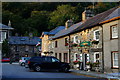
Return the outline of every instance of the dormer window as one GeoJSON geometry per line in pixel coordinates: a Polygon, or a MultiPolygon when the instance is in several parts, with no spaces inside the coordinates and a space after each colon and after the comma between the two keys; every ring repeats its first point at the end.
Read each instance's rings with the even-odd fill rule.
{"type": "Polygon", "coordinates": [[[95,30],[94,33],[94,40],[99,41],[100,35],[100,31],[99,30],[95,30]]]}

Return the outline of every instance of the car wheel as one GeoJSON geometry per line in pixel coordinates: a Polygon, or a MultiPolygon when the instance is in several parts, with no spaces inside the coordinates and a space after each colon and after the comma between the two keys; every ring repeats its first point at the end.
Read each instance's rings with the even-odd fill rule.
{"type": "Polygon", "coordinates": [[[26,63],[21,63],[21,66],[24,66],[25,64],[26,63]]]}
{"type": "Polygon", "coordinates": [[[28,68],[28,65],[25,65],[25,68],[28,68]]]}
{"type": "Polygon", "coordinates": [[[34,67],[34,71],[40,72],[41,71],[41,67],[37,65],[34,67]]]}

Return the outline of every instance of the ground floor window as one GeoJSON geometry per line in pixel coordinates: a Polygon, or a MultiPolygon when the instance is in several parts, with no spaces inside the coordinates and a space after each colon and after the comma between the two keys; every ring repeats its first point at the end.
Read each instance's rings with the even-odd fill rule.
{"type": "Polygon", "coordinates": [[[68,54],[66,53],[64,53],[64,62],[68,62],[68,54]]]}
{"type": "Polygon", "coordinates": [[[113,51],[112,54],[112,67],[114,68],[118,68],[118,51],[113,51]]]}
{"type": "Polygon", "coordinates": [[[74,55],[74,61],[77,61],[77,58],[78,54],[76,52],[74,55]]]}
{"type": "Polygon", "coordinates": [[[99,52],[95,52],[94,55],[94,62],[99,62],[99,52]]]}
{"type": "Polygon", "coordinates": [[[57,58],[57,53],[55,53],[55,57],[57,58]]]}
{"type": "Polygon", "coordinates": [[[60,52],[59,55],[59,59],[61,62],[61,57],[62,57],[60,52]]]}

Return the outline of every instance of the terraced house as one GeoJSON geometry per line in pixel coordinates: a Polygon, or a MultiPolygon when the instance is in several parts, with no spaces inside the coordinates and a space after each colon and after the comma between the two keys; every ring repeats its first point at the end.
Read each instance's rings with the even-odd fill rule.
{"type": "MultiPolygon", "coordinates": [[[[107,72],[118,72],[119,64],[118,63],[120,60],[118,57],[119,53],[118,55],[120,49],[119,34],[120,31],[118,31],[119,29],[120,24],[118,23],[120,19],[120,15],[119,13],[120,7],[116,7],[99,14],[98,14],[94,16],[92,12],[88,10],[85,10],[82,15],[82,19],[83,18],[81,22],[75,24],[71,23],[69,27],[66,24],[66,28],[60,31],[53,36],[51,40],[54,44],[54,48],[52,49],[55,56],[65,62],[68,62],[72,64],[70,65],[74,67],[75,64],[80,63],[79,69],[85,70],[88,69],[96,71],[107,72]],[[86,66],[90,65],[89,66],[89,67],[86,66]]],[[[69,21],[72,22],[70,19],[69,21]]]]}

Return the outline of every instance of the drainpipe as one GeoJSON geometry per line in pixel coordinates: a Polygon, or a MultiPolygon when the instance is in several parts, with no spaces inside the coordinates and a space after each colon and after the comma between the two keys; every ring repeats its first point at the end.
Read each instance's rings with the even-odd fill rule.
{"type": "MultiPolygon", "coordinates": [[[[119,27],[120,23],[119,21],[120,19],[118,19],[118,54],[119,52],[118,57],[118,66],[119,70],[118,68],[119,71],[118,71],[120,74],[120,25],[119,27]]],[[[120,12],[120,11],[119,10],[119,12],[120,12]]]]}
{"type": "MultiPolygon", "coordinates": [[[[68,45],[69,49],[68,48],[69,56],[69,62],[72,67],[71,62],[71,54],[70,45],[68,45]]],[[[70,42],[70,34],[69,36],[69,44],[70,42]]]]}
{"type": "Polygon", "coordinates": [[[104,73],[104,46],[103,33],[103,26],[101,24],[102,32],[102,73],[104,73]]]}

